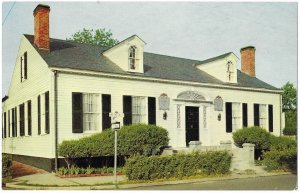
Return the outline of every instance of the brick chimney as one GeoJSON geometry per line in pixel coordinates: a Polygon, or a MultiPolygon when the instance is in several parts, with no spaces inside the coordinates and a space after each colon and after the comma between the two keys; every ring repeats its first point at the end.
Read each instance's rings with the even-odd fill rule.
{"type": "Polygon", "coordinates": [[[240,53],[241,51],[241,71],[249,75],[250,76],[255,77],[255,47],[251,46],[246,46],[248,47],[241,48],[240,53]]]}
{"type": "Polygon", "coordinates": [[[40,4],[34,9],[33,13],[34,19],[34,44],[40,49],[49,50],[50,48],[49,29],[49,17],[50,7],[47,5],[40,4]]]}

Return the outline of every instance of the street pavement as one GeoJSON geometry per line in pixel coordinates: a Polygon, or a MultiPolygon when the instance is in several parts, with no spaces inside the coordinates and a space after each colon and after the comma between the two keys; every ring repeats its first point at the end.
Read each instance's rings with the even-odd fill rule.
{"type": "MultiPolygon", "coordinates": [[[[290,173],[268,173],[257,168],[255,172],[251,174],[243,172],[234,172],[226,176],[210,178],[212,177],[203,178],[169,181],[145,183],[128,183],[125,175],[118,176],[118,189],[154,190],[292,190],[296,188],[297,176],[290,173]]],[[[107,189],[116,189],[117,187],[113,184],[114,176],[77,177],[75,178],[61,178],[52,173],[45,173],[43,174],[37,174],[20,177],[14,179],[15,182],[5,184],[7,188],[17,189],[44,190],[74,190],[107,189]]]]}
{"type": "Polygon", "coordinates": [[[169,185],[154,186],[142,187],[130,188],[133,190],[297,190],[297,175],[288,175],[271,176],[261,177],[248,178],[238,179],[233,179],[218,181],[210,181],[191,183],[187,184],[169,185]]]}

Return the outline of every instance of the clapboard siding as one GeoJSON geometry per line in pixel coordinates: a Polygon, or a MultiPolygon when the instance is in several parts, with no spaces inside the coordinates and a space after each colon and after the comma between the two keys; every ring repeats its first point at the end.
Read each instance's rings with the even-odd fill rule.
{"type": "Polygon", "coordinates": [[[52,81],[52,73],[45,62],[24,36],[22,36],[18,53],[16,58],[16,62],[13,73],[8,94],[9,98],[3,104],[3,109],[5,112],[17,106],[18,112],[17,116],[18,122],[17,137],[13,138],[7,138],[3,140],[3,152],[15,154],[46,157],[53,157],[54,153],[53,133],[52,115],[50,115],[50,134],[38,136],[37,127],[37,96],[43,94],[48,90],[50,93],[50,113],[53,113],[53,100],[51,87],[52,81]],[[25,103],[25,135],[28,135],[27,112],[27,101],[31,99],[32,123],[32,135],[28,136],[20,137],[19,108],[19,104],[25,103]],[[27,52],[27,79],[21,83],[20,72],[20,58],[25,52],[27,52]]]}
{"type": "MultiPolygon", "coordinates": [[[[177,129],[177,106],[174,100],[181,91],[192,90],[202,93],[207,100],[213,101],[216,96],[221,95],[224,102],[233,102],[248,103],[248,115],[252,115],[253,109],[253,103],[266,104],[274,104],[274,117],[278,118],[274,120],[274,134],[279,135],[280,131],[280,111],[279,94],[278,94],[233,90],[208,88],[192,86],[187,86],[153,82],[130,80],[109,78],[105,77],[60,73],[58,80],[58,112],[59,142],[68,139],[79,138],[90,134],[72,134],[72,104],[71,97],[72,92],[92,93],[107,94],[111,94],[111,106],[112,112],[122,112],[123,108],[123,95],[155,97],[157,101],[156,116],[156,124],[167,129],[171,140],[170,144],[174,146],[180,146],[178,142],[184,140],[181,136],[184,132],[185,126],[183,118],[181,116],[181,129],[177,129]],[[168,115],[167,120],[163,120],[163,115],[164,111],[159,110],[158,98],[162,93],[166,93],[171,98],[170,109],[167,113],[168,115]]],[[[200,140],[207,145],[219,145],[221,140],[232,140],[232,133],[226,133],[225,126],[225,112],[214,111],[212,104],[207,110],[207,128],[200,128],[200,140]],[[219,113],[221,114],[221,121],[216,120],[219,113]]],[[[253,116],[248,116],[248,126],[253,125],[253,116]]],[[[200,108],[200,116],[203,116],[202,110],[200,108]]],[[[189,105],[194,106],[190,104],[181,103],[184,105],[189,105]]],[[[101,98],[100,100],[100,109],[101,107],[101,98]]],[[[241,113],[242,111],[242,104],[241,107],[241,113]]],[[[122,124],[122,119],[120,119],[122,124]]]]}

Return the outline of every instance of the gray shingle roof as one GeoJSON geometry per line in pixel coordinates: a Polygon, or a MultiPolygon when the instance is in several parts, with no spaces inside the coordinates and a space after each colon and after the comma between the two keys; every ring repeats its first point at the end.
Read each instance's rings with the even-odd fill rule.
{"type": "MultiPolygon", "coordinates": [[[[77,43],[64,40],[54,39],[50,38],[50,52],[44,52],[36,49],[47,63],[51,67],[68,68],[80,70],[87,70],[99,72],[113,73],[136,76],[149,77],[172,80],[177,80],[224,85],[233,85],[228,83],[225,83],[200,70],[193,65],[197,64],[201,64],[205,62],[219,59],[227,56],[231,53],[228,53],[203,61],[194,60],[168,56],[157,54],[144,52],[144,73],[142,74],[126,72],[101,54],[110,47],[87,44],[77,43]]],[[[251,77],[244,73],[243,74],[239,69],[237,75],[238,79],[238,83],[234,85],[240,87],[262,88],[274,90],[278,90],[278,89],[254,77],[251,77]]],[[[35,47],[33,43],[33,35],[24,35],[31,43],[35,47]]]]}

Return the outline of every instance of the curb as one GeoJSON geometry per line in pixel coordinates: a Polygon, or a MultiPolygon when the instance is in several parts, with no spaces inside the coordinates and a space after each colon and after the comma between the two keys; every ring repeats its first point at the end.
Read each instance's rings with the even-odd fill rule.
{"type": "MultiPolygon", "coordinates": [[[[252,175],[241,175],[237,174],[233,176],[220,177],[216,178],[205,178],[186,180],[171,181],[161,182],[140,183],[138,184],[128,184],[118,185],[118,189],[136,188],[141,187],[154,186],[171,185],[180,184],[184,184],[200,182],[217,181],[226,180],[230,180],[247,178],[264,177],[281,175],[285,175],[292,174],[289,172],[283,172],[281,173],[268,173],[252,175]]],[[[11,188],[27,190],[103,190],[116,189],[116,185],[102,185],[92,186],[94,185],[86,186],[79,186],[81,185],[75,186],[40,186],[20,185],[16,185],[21,182],[19,180],[18,182],[8,183],[7,182],[6,187],[11,188]]]]}

